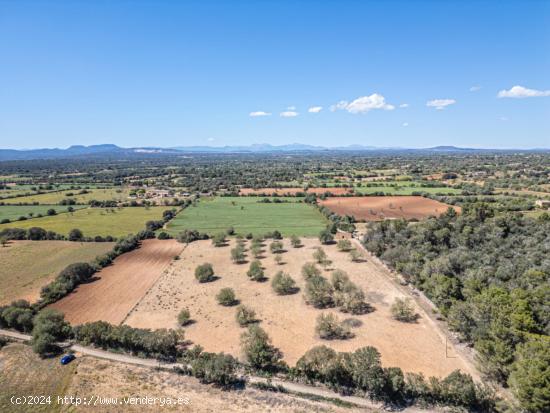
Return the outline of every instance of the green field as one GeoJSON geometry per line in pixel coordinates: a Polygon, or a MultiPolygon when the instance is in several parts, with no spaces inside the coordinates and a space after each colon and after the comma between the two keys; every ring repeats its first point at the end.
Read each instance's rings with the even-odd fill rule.
{"type": "MultiPolygon", "coordinates": [[[[9,205],[0,206],[0,221],[7,219],[11,221],[16,221],[22,216],[28,219],[32,218],[36,218],[40,215],[46,216],[48,210],[53,209],[59,214],[67,212],[68,206],[54,205],[27,205],[23,206],[9,205]]],[[[87,206],[79,205],[72,206],[75,210],[84,208],[87,206]]]]}
{"type": "Polygon", "coordinates": [[[66,213],[54,216],[50,216],[0,225],[0,231],[5,228],[14,227],[27,229],[31,227],[40,227],[60,234],[67,235],[71,229],[78,228],[84,233],[84,236],[105,236],[110,235],[116,237],[120,237],[132,233],[136,233],[144,228],[145,224],[148,220],[158,220],[162,218],[162,212],[168,209],[167,207],[151,207],[149,208],[141,207],[127,208],[88,208],[79,210],[71,214],[66,213]]]}
{"type": "Polygon", "coordinates": [[[317,236],[326,225],[326,220],[315,208],[307,204],[296,202],[297,198],[278,198],[291,201],[287,203],[260,203],[258,197],[219,197],[211,199],[201,199],[197,206],[191,206],[181,212],[168,225],[168,231],[174,235],[185,229],[194,229],[211,234],[223,231],[230,227],[234,227],[237,233],[242,234],[251,233],[261,235],[271,231],[278,230],[285,236],[295,234],[299,236],[317,236]]]}
{"type": "Polygon", "coordinates": [[[69,190],[32,195],[28,196],[3,199],[3,202],[7,204],[14,204],[25,203],[30,204],[34,203],[45,204],[59,204],[62,200],[69,199],[73,199],[79,204],[88,204],[91,200],[104,201],[110,200],[121,201],[128,201],[129,190],[126,188],[105,188],[103,189],[91,189],[85,194],[78,194],[79,190],[69,190]]]}
{"type": "Polygon", "coordinates": [[[24,298],[32,302],[38,298],[41,287],[50,282],[63,269],[71,263],[92,261],[95,257],[108,251],[113,247],[113,243],[105,243],[88,242],[84,243],[64,241],[15,241],[0,249],[0,305],[7,304],[16,299],[24,298]]]}
{"type": "Polygon", "coordinates": [[[431,194],[445,194],[454,195],[462,193],[461,189],[446,187],[424,187],[417,183],[404,181],[406,182],[400,182],[385,184],[382,186],[368,186],[364,185],[360,187],[355,186],[355,192],[363,194],[370,194],[378,192],[382,192],[386,195],[411,195],[415,192],[423,192],[431,194]]]}

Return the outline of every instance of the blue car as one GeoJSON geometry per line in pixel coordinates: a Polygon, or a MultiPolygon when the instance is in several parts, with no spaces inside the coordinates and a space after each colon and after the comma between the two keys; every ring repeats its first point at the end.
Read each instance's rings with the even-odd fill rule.
{"type": "Polygon", "coordinates": [[[73,354],[70,354],[63,356],[60,361],[62,365],[66,365],[68,364],[76,358],[73,354]]]}

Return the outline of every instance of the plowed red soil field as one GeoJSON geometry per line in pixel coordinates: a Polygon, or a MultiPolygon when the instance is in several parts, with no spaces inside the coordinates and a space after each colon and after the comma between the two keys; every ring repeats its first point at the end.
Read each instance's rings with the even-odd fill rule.
{"type": "MultiPolygon", "coordinates": [[[[331,197],[321,201],[320,204],[328,208],[339,215],[353,215],[357,220],[374,221],[379,221],[385,219],[395,219],[399,218],[412,219],[421,219],[430,216],[438,216],[442,214],[451,206],[441,202],[419,196],[369,196],[367,197],[331,197]]],[[[460,207],[452,206],[458,212],[462,211],[460,207]]]]}
{"type": "Polygon", "coordinates": [[[259,195],[263,194],[270,195],[275,193],[279,196],[283,196],[288,195],[292,196],[299,192],[306,193],[310,193],[314,194],[319,195],[329,192],[335,195],[342,195],[354,192],[351,188],[336,188],[338,187],[328,188],[319,187],[315,188],[310,188],[306,191],[302,188],[262,188],[258,189],[248,188],[240,188],[240,195],[259,195]]]}
{"type": "Polygon", "coordinates": [[[181,243],[174,240],[145,240],[138,249],[122,255],[116,259],[111,266],[105,268],[96,275],[96,280],[89,283],[80,285],[76,290],[51,306],[63,312],[67,321],[74,325],[101,320],[116,324],[121,323],[132,309],[141,299],[168,267],[176,255],[180,254],[184,247],[181,243]]]}

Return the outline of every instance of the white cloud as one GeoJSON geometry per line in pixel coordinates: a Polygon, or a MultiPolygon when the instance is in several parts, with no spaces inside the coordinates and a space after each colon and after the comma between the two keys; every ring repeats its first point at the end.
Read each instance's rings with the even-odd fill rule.
{"type": "Polygon", "coordinates": [[[288,110],[290,111],[285,111],[280,113],[280,116],[283,117],[287,118],[294,117],[298,116],[298,113],[296,111],[292,111],[288,110]]]}
{"type": "Polygon", "coordinates": [[[322,112],[320,111],[324,108],[321,106],[313,106],[315,107],[310,107],[308,110],[309,113],[317,113],[322,112]]]}
{"type": "Polygon", "coordinates": [[[472,92],[476,92],[480,90],[481,88],[481,86],[477,85],[470,87],[469,91],[472,92]]]}
{"type": "Polygon", "coordinates": [[[272,114],[267,112],[261,111],[254,111],[249,114],[250,117],[258,117],[269,116],[272,114]]]}
{"type": "Polygon", "coordinates": [[[498,98],[518,98],[537,97],[550,96],[550,90],[543,90],[545,91],[539,90],[529,89],[522,86],[517,85],[508,90],[502,90],[498,92],[498,98]]]}
{"type": "Polygon", "coordinates": [[[402,108],[408,108],[409,106],[409,104],[407,103],[402,103],[404,104],[400,104],[399,107],[402,108]]]}
{"type": "Polygon", "coordinates": [[[340,101],[335,105],[331,106],[330,110],[335,111],[339,109],[346,110],[350,113],[355,114],[362,113],[366,113],[372,110],[378,109],[385,110],[391,110],[395,109],[395,106],[387,103],[386,104],[385,97],[379,94],[375,93],[373,95],[360,97],[356,99],[351,102],[345,101],[340,101]]]}
{"type": "Polygon", "coordinates": [[[287,109],[287,111],[294,111],[296,110],[296,106],[288,106],[287,109]]]}
{"type": "Polygon", "coordinates": [[[435,100],[431,100],[426,103],[426,106],[435,108],[438,110],[443,110],[445,107],[456,103],[456,100],[452,99],[433,99],[435,100]]]}
{"type": "Polygon", "coordinates": [[[408,127],[409,125],[409,123],[407,122],[405,122],[403,123],[402,124],[403,127],[408,127]]]}
{"type": "Polygon", "coordinates": [[[213,142],[215,139],[211,137],[206,140],[209,142],[213,142]]]}

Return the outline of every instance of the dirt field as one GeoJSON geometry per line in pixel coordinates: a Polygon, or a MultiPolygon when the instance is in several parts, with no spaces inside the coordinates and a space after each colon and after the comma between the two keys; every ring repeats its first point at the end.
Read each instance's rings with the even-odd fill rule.
{"type": "MultiPolygon", "coordinates": [[[[369,196],[367,197],[333,197],[320,201],[320,204],[328,208],[339,215],[353,215],[357,220],[374,221],[399,218],[412,219],[421,219],[430,216],[437,216],[445,212],[450,205],[445,204],[435,200],[418,196],[369,196]]],[[[460,207],[452,206],[457,212],[461,211],[460,207]]]]}
{"type": "Polygon", "coordinates": [[[173,260],[173,258],[181,252],[184,246],[174,240],[145,240],[140,248],[122,255],[116,259],[112,265],[104,269],[97,274],[97,280],[87,284],[82,284],[73,292],[51,306],[63,312],[67,320],[74,325],[92,321],[103,320],[115,324],[121,323],[129,312],[148,291],[163,273],[173,260]]]}
{"type": "MultiPolygon", "coordinates": [[[[375,312],[353,317],[361,320],[362,325],[354,330],[356,337],[345,341],[326,341],[316,338],[314,330],[317,316],[323,312],[334,311],[342,320],[350,316],[336,310],[319,310],[305,304],[302,293],[305,284],[299,272],[304,262],[312,261],[313,248],[320,244],[315,239],[303,239],[304,247],[296,249],[289,246],[289,242],[285,238],[284,243],[287,250],[283,255],[285,264],[279,266],[275,264],[273,254],[266,252],[263,260],[266,276],[270,279],[279,269],[287,272],[294,278],[301,290],[298,294],[287,296],[276,296],[269,281],[261,283],[250,281],[246,275],[248,264],[233,264],[230,259],[230,246],[219,248],[212,247],[208,240],[191,243],[181,254],[181,260],[174,262],[129,316],[126,323],[134,327],[157,328],[177,328],[176,319],[180,309],[188,308],[195,322],[185,329],[186,339],[201,345],[208,351],[229,353],[240,357],[240,335],[243,331],[235,321],[235,308],[219,306],[215,297],[220,288],[229,287],[234,289],[238,300],[255,310],[263,328],[267,331],[273,342],[284,354],[284,358],[291,366],[309,349],[316,345],[325,344],[339,351],[351,351],[366,345],[376,346],[382,355],[382,361],[385,366],[399,366],[405,371],[421,372],[427,375],[443,376],[458,368],[473,374],[466,363],[455,355],[452,347],[446,348],[445,339],[425,315],[415,324],[405,324],[392,319],[389,309],[395,298],[404,296],[389,280],[385,267],[369,259],[365,262],[355,263],[351,262],[347,253],[339,252],[334,245],[323,247],[333,263],[330,267],[345,270],[352,280],[364,290],[368,300],[375,308],[375,312]],[[211,283],[199,284],[194,278],[194,268],[205,262],[211,262],[219,279],[211,283]]],[[[330,270],[325,275],[330,277],[330,270]]]]}
{"type": "Polygon", "coordinates": [[[0,305],[7,304],[16,299],[25,299],[32,302],[38,299],[41,288],[55,278],[59,272],[71,263],[92,261],[95,257],[108,251],[113,247],[113,243],[100,243],[88,242],[84,243],[64,241],[12,241],[5,247],[0,247],[0,305]]]}
{"type": "Polygon", "coordinates": [[[307,191],[302,188],[263,188],[259,189],[245,188],[241,188],[239,192],[240,195],[259,195],[263,194],[270,195],[275,193],[279,196],[283,196],[287,195],[292,196],[299,192],[306,193],[311,193],[319,195],[329,192],[335,195],[341,195],[354,192],[352,188],[327,188],[319,187],[317,188],[311,188],[307,189],[307,191]]]}

